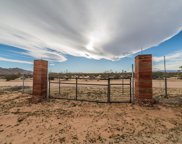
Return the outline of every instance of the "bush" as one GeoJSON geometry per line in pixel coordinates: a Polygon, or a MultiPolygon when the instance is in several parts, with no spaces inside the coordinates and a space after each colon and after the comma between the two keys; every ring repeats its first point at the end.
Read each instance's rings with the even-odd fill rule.
{"type": "Polygon", "coordinates": [[[179,74],[177,77],[177,79],[182,79],[182,74],[179,74]]]}
{"type": "Polygon", "coordinates": [[[5,77],[6,81],[9,81],[14,80],[20,77],[19,75],[6,75],[5,77]]]}
{"type": "Polygon", "coordinates": [[[54,80],[56,78],[52,77],[49,77],[49,80],[54,80]]]}

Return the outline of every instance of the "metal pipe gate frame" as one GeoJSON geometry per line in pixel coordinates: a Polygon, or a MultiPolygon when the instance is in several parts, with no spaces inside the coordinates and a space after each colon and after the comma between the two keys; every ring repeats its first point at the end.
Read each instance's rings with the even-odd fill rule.
{"type": "MultiPolygon", "coordinates": [[[[61,81],[60,77],[57,77],[60,80],[57,82],[51,82],[51,77],[49,77],[49,85],[48,83],[49,91],[48,89],[49,95],[48,93],[49,98],[58,99],[70,100],[83,101],[89,102],[106,103],[129,103],[127,102],[131,103],[132,101],[132,78],[117,79],[113,78],[103,79],[108,81],[107,84],[94,84],[82,83],[78,83],[78,80],[81,79],[85,79],[89,80],[86,78],[77,78],[76,76],[75,81],[75,83],[73,83],[61,82],[61,81]],[[90,100],[86,100],[78,99],[78,86],[80,85],[89,85],[102,86],[106,86],[107,88],[107,102],[101,101],[100,101],[94,100],[96,101],[90,100]],[[75,99],[65,98],[55,98],[51,96],[51,83],[53,83],[58,84],[59,90],[59,96],[61,93],[61,84],[69,84],[67,85],[71,84],[71,85],[75,84],[76,88],[75,86],[75,99]],[[123,86],[128,85],[130,89],[129,95],[129,99],[130,99],[128,102],[124,101],[111,101],[111,86],[113,85],[119,85],[123,86]],[[116,84],[111,84],[111,80],[122,80],[122,83],[116,84]],[[129,83],[124,83],[123,79],[129,79],[129,83]]],[[[56,77],[52,77],[55,78],[56,78],[56,77]]],[[[96,80],[95,78],[94,80],[96,80]]],[[[101,80],[103,80],[102,78],[101,80]]],[[[123,90],[123,87],[122,88],[123,90]]]]}

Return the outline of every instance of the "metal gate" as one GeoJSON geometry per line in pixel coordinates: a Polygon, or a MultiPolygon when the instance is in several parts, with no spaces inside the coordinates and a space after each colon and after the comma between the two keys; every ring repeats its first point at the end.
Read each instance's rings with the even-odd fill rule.
{"type": "Polygon", "coordinates": [[[61,79],[58,77],[49,77],[49,97],[52,98],[70,100],[74,100],[91,102],[110,103],[131,103],[131,78],[126,78],[116,79],[112,78],[104,79],[91,79],[83,78],[65,79],[61,79]]]}

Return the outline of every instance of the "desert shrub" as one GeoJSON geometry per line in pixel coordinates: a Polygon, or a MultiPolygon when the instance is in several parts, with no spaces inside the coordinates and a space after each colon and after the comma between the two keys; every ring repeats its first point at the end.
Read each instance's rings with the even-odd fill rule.
{"type": "Polygon", "coordinates": [[[5,77],[6,81],[9,81],[14,80],[20,77],[20,75],[6,75],[5,77]]]}
{"type": "Polygon", "coordinates": [[[178,74],[177,78],[180,79],[182,79],[182,74],[178,74]]]}
{"type": "Polygon", "coordinates": [[[56,78],[52,77],[49,77],[49,80],[54,80],[56,78]]]}
{"type": "Polygon", "coordinates": [[[13,86],[15,87],[11,87],[5,90],[9,91],[21,91],[22,90],[22,86],[13,86]]]}

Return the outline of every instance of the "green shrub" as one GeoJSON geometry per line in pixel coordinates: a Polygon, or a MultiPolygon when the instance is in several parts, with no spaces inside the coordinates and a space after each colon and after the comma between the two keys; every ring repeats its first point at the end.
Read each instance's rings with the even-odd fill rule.
{"type": "Polygon", "coordinates": [[[6,75],[5,77],[6,81],[9,81],[14,80],[20,77],[19,75],[6,75]]]}
{"type": "Polygon", "coordinates": [[[54,80],[56,78],[52,77],[49,77],[49,80],[54,80]]]}

